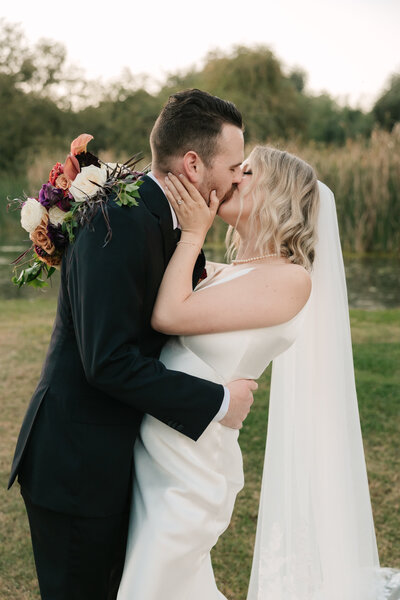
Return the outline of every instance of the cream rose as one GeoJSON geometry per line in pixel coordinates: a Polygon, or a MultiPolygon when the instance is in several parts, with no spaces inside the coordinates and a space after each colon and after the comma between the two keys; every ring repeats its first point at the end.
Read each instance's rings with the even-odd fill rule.
{"type": "Polygon", "coordinates": [[[28,233],[32,233],[40,224],[44,216],[47,212],[40,202],[33,198],[28,198],[23,205],[21,211],[21,225],[28,233]]]}
{"type": "Polygon", "coordinates": [[[61,225],[64,221],[66,214],[66,213],[56,206],[53,207],[48,210],[49,217],[50,223],[55,226],[61,225]]]}
{"type": "Polygon", "coordinates": [[[82,168],[80,174],[79,172],[71,185],[70,192],[76,202],[80,202],[96,195],[99,190],[99,186],[103,186],[107,179],[107,170],[105,166],[99,168],[93,165],[82,168]]]}

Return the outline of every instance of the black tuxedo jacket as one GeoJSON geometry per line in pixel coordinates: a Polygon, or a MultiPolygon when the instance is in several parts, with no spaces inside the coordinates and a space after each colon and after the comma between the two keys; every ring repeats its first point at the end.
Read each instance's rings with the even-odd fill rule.
{"type": "Polygon", "coordinates": [[[91,225],[81,229],[63,257],[60,289],[55,324],[41,377],[26,414],[17,443],[9,485],[13,483],[17,474],[23,491],[36,504],[56,511],[83,516],[107,516],[123,510],[129,499],[131,485],[133,448],[143,414],[148,413],[196,441],[221,407],[224,392],[222,386],[178,372],[167,370],[157,359],[167,338],[150,327],[151,314],[163,273],[176,245],[169,205],[159,186],[148,177],[144,177],[138,207],[121,207],[109,200],[109,217],[112,230],[112,240],[105,246],[106,227],[101,210],[96,214],[91,225]]]}

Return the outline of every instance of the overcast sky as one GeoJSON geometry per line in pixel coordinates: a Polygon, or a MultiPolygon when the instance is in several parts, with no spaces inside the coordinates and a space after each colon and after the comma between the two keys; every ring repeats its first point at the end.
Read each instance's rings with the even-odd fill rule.
{"type": "Polygon", "coordinates": [[[308,90],[319,92],[325,90],[338,99],[368,108],[384,87],[390,74],[400,71],[400,0],[241,0],[203,0],[196,2],[172,0],[140,2],[121,0],[106,3],[87,0],[70,0],[59,2],[47,0],[13,0],[3,4],[0,15],[8,21],[21,23],[28,39],[33,42],[44,36],[59,41],[67,47],[69,61],[83,68],[88,78],[102,77],[104,81],[119,75],[124,67],[129,67],[133,74],[143,73],[161,81],[166,73],[201,64],[208,51],[217,48],[229,50],[236,44],[253,45],[262,43],[269,46],[287,68],[302,67],[308,74],[308,90]]]}

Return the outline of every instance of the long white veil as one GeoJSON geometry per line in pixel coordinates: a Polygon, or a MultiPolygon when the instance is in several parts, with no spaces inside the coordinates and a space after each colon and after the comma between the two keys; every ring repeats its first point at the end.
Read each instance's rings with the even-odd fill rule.
{"type": "Polygon", "coordinates": [[[318,223],[318,240],[312,277],[313,287],[301,332],[295,343],[273,362],[267,442],[254,557],[247,600],[376,600],[380,595],[378,588],[378,573],[379,563],[356,396],[346,283],[333,193],[324,184],[320,184],[320,207],[318,223]]]}

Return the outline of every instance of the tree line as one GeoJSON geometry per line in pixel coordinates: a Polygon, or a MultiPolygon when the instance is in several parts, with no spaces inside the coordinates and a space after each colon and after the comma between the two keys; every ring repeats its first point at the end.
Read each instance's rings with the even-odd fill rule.
{"type": "Polygon", "coordinates": [[[344,145],[348,139],[369,138],[374,128],[379,127],[390,131],[400,118],[400,74],[393,75],[386,90],[377,101],[370,112],[348,106],[340,106],[329,94],[313,95],[306,91],[306,73],[298,69],[287,72],[272,51],[265,46],[249,47],[239,46],[229,52],[215,51],[207,56],[203,67],[170,75],[156,94],[148,92],[141,77],[136,78],[127,70],[124,77],[108,86],[94,81],[86,81],[79,69],[66,67],[66,49],[62,44],[48,40],[41,40],[34,47],[28,45],[20,26],[2,21],[0,26],[0,172],[23,173],[33,154],[43,148],[68,148],[69,141],[83,131],[92,133],[95,139],[92,147],[94,151],[110,151],[116,156],[124,158],[138,151],[149,154],[148,136],[155,119],[169,95],[180,89],[196,87],[232,101],[238,106],[244,117],[246,142],[253,143],[279,139],[295,139],[302,143],[344,145]]]}

